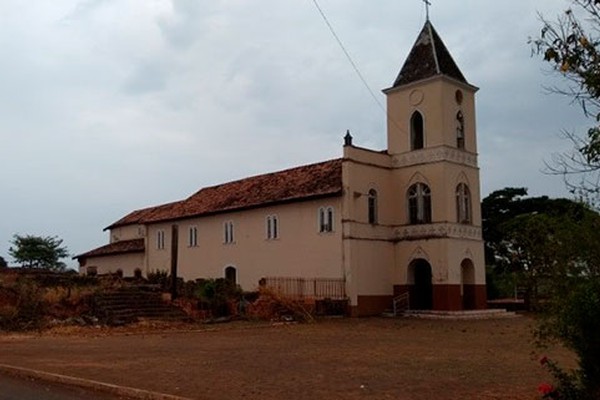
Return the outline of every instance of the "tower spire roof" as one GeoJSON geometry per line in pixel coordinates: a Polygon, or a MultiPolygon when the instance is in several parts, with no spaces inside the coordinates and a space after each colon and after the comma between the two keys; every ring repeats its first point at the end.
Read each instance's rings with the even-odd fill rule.
{"type": "Polygon", "coordinates": [[[403,66],[392,87],[396,87],[400,86],[439,75],[445,75],[464,83],[468,84],[464,76],[450,54],[448,50],[438,34],[429,20],[427,19],[403,66]]]}

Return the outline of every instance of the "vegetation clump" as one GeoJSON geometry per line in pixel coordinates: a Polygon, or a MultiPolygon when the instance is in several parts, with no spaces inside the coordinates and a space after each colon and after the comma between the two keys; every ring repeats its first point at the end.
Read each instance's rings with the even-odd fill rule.
{"type": "MultiPolygon", "coordinates": [[[[48,279],[48,273],[37,274],[30,272],[14,271],[8,270],[0,274],[0,330],[14,331],[21,330],[41,329],[59,321],[71,320],[85,316],[90,312],[90,299],[95,290],[88,280],[73,274],[58,274],[52,279],[48,279]]],[[[81,323],[87,323],[82,318],[81,323]]]]}

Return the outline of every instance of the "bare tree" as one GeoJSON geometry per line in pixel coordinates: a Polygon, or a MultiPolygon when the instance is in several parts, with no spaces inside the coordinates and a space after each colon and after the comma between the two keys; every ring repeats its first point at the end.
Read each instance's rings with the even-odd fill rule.
{"type": "Polygon", "coordinates": [[[563,135],[571,142],[573,148],[563,153],[555,154],[547,164],[547,168],[550,173],[563,175],[570,190],[579,197],[597,205],[597,201],[600,196],[600,0],[572,0],[572,6],[554,21],[547,20],[541,15],[542,27],[539,37],[530,40],[534,51],[550,64],[553,70],[564,78],[564,86],[549,88],[552,92],[567,96],[580,105],[586,117],[590,119],[592,126],[584,133],[563,131],[563,135]]]}

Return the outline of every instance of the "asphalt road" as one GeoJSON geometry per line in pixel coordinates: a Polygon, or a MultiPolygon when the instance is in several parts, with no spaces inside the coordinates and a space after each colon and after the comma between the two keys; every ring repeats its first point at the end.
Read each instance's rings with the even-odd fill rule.
{"type": "Polygon", "coordinates": [[[78,388],[70,387],[22,378],[18,378],[0,374],[0,400],[79,400],[83,399],[88,400],[115,400],[124,398],[78,388]]]}

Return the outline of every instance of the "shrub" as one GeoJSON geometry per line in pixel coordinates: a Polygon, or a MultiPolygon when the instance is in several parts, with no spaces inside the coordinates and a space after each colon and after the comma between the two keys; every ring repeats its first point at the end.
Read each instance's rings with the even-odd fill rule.
{"type": "Polygon", "coordinates": [[[42,296],[45,306],[46,316],[54,318],[63,319],[74,317],[86,313],[90,310],[91,298],[96,289],[85,287],[71,287],[57,286],[59,287],[48,288],[44,291],[42,296]]]}
{"type": "Polygon", "coordinates": [[[568,372],[564,371],[555,363],[546,359],[542,364],[548,367],[556,382],[555,394],[546,398],[565,399],[600,399],[600,278],[582,278],[570,283],[568,291],[554,296],[546,312],[536,333],[542,342],[556,340],[575,353],[578,359],[578,369],[568,372]]]}
{"type": "Polygon", "coordinates": [[[158,285],[164,290],[167,289],[170,281],[169,274],[166,270],[152,270],[154,271],[149,271],[147,275],[147,279],[148,283],[158,285]]]}
{"type": "Polygon", "coordinates": [[[200,309],[210,310],[214,316],[227,316],[233,314],[229,303],[239,301],[242,292],[239,286],[227,279],[220,278],[216,279],[198,280],[195,295],[199,300],[200,309]]]}
{"type": "Polygon", "coordinates": [[[565,371],[554,362],[544,357],[541,358],[540,363],[549,370],[550,373],[556,381],[556,386],[546,383],[542,383],[538,386],[538,390],[544,399],[578,400],[592,399],[585,396],[585,389],[582,383],[579,371],[573,371],[569,372],[565,371]]]}
{"type": "Polygon", "coordinates": [[[92,286],[87,278],[79,281],[79,276],[75,275],[65,274],[58,280],[55,276],[48,279],[49,274],[28,273],[26,274],[18,274],[4,275],[0,284],[0,329],[7,330],[18,330],[37,329],[41,328],[54,319],[63,320],[83,315],[89,311],[91,295],[97,290],[97,286],[92,286]]]}
{"type": "Polygon", "coordinates": [[[2,289],[2,297],[4,297],[5,304],[0,311],[0,329],[11,330],[18,330],[33,329],[41,327],[45,311],[44,303],[39,285],[28,279],[18,279],[14,285],[9,288],[2,289]]]}

